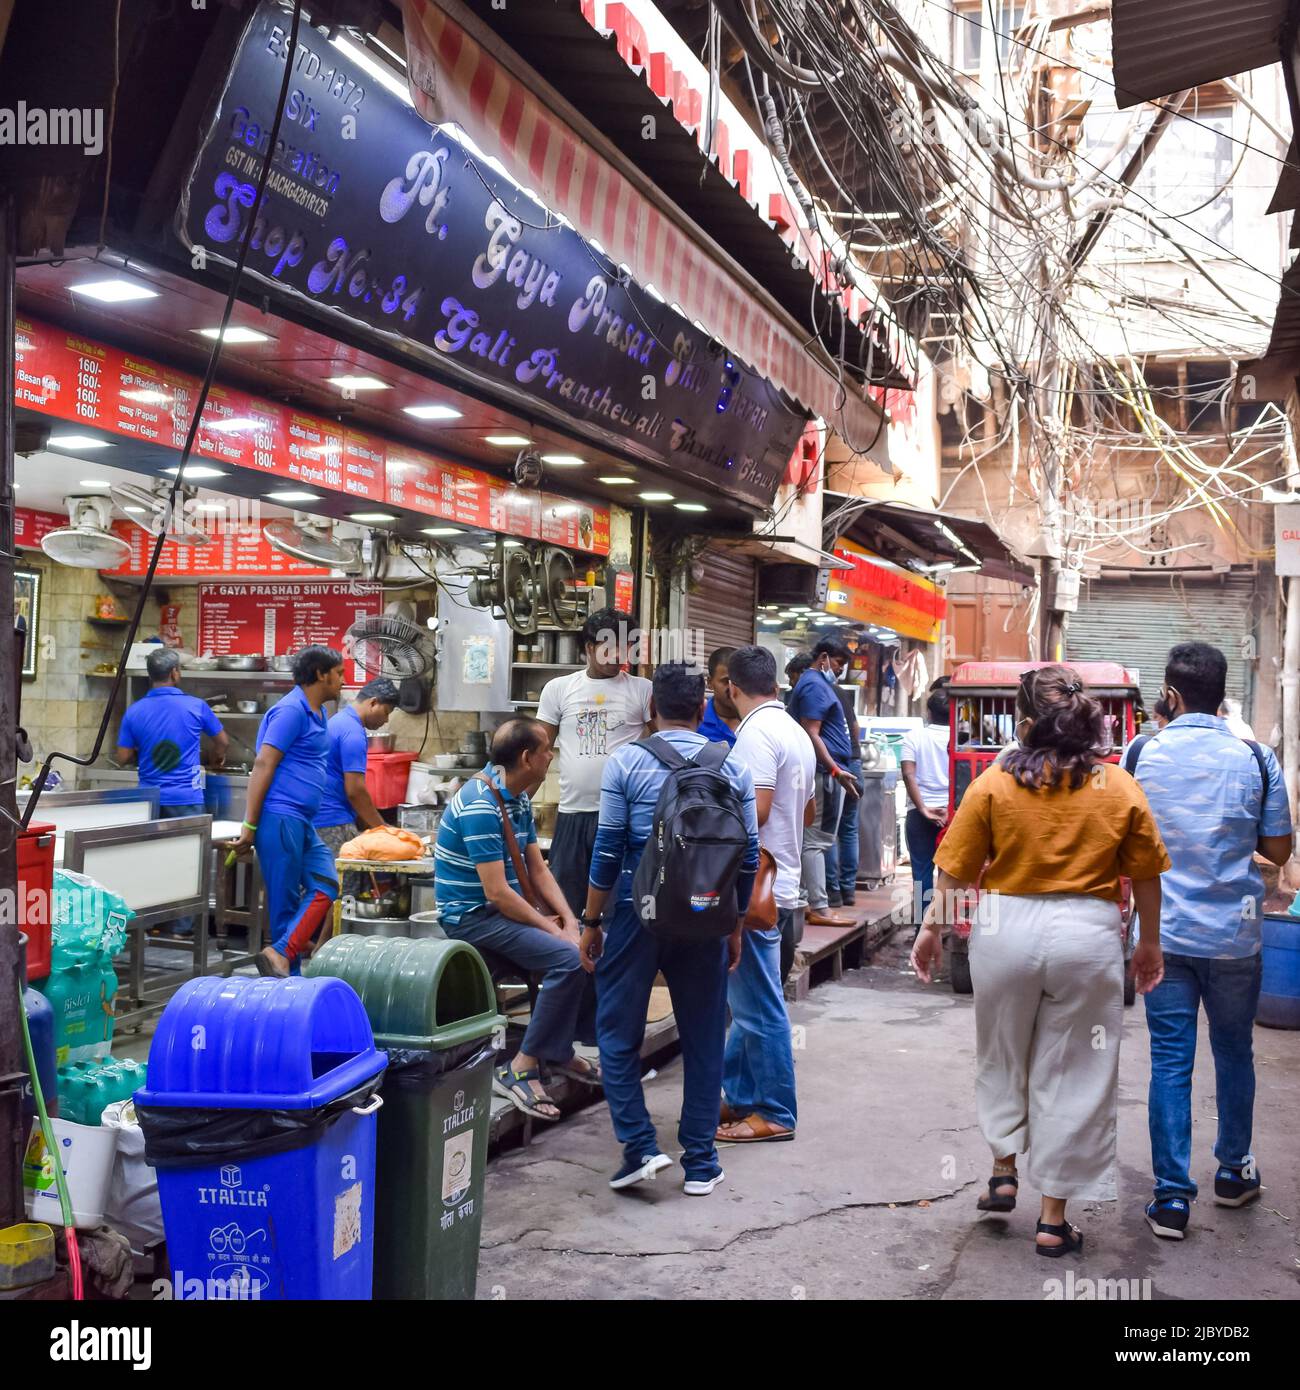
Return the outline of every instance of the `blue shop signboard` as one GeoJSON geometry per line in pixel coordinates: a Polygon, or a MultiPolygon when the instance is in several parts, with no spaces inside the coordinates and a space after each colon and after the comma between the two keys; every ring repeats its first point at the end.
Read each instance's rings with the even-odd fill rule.
{"type": "Polygon", "coordinates": [[[372,80],[319,30],[303,23],[295,53],[289,53],[289,17],[279,4],[263,3],[246,28],[181,199],[177,228],[186,246],[232,264],[253,203],[287,61],[292,67],[287,104],[252,242],[247,274],[330,317],[332,331],[344,338],[380,337],[428,360],[460,362],[481,379],[603,431],[627,449],[708,482],[757,507],[770,506],[805,422],[773,386],[628,277],[576,233],[443,129],[432,128],[395,94],[372,80]]]}

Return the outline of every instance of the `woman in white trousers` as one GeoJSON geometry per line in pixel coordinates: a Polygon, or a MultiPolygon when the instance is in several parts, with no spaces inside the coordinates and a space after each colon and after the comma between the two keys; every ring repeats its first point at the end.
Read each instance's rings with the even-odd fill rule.
{"type": "Polygon", "coordinates": [[[980,1211],[1010,1213],[1017,1203],[1017,1156],[1026,1156],[1026,1178],[1042,1195],[1035,1242],[1038,1253],[1051,1259],[1083,1248],[1083,1234],[1064,1218],[1068,1199],[1115,1201],[1116,1098],[1123,1003],[1122,877],[1130,878],[1142,934],[1133,959],[1137,989],[1148,994],[1164,974],[1159,942],[1160,874],[1170,863],[1144,795],[1132,777],[1107,759],[1103,711],[1070,667],[1051,664],[1024,672],[1016,701],[1018,744],[970,784],[937,852],[935,895],[911,953],[919,979],[929,984],[941,958],[941,931],[967,888],[980,884],[969,945],[977,1040],[977,1111],[980,1128],[993,1153],[993,1172],[980,1211]]]}

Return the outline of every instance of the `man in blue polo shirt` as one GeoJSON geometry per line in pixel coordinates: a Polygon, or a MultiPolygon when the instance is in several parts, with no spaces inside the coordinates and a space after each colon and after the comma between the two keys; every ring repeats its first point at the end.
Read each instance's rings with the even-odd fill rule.
{"type": "Polygon", "coordinates": [[[368,757],[367,730],[378,730],[387,722],[398,702],[398,688],[392,680],[381,677],[372,680],[360,689],[354,702],[331,717],[328,723],[329,749],[325,788],[314,824],[321,839],[336,858],[341,845],[361,831],[384,823],[366,786],[365,777],[368,757]]]}
{"type": "Polygon", "coordinates": [[[1156,1236],[1183,1239],[1198,1186],[1192,1175],[1191,1094],[1200,1006],[1204,1005],[1216,1075],[1217,1134],[1214,1202],[1235,1209],[1258,1198],[1262,1185],[1252,1148],[1254,1094],[1253,1029],[1261,985],[1261,924],[1265,886],[1253,859],[1257,851],[1280,868],[1292,851],[1292,821],[1282,773],[1272,751],[1238,738],[1217,713],[1224,696],[1227,662],[1221,651],[1203,642],[1176,645],[1169,653],[1161,695],[1172,715],[1165,729],[1127,751],[1124,764],[1145,792],[1173,866],[1162,875],[1160,938],[1164,959],[1163,978],[1145,997],[1152,1066],[1148,1110],[1155,1188],[1144,1215],[1156,1236]]]}
{"type": "Polygon", "coordinates": [[[436,895],[441,925],[447,936],[499,954],[528,972],[544,974],[532,1017],[513,1061],[495,1069],[493,1090],[532,1117],[555,1122],[561,1114],[544,1089],[541,1064],[585,1084],[599,1085],[599,1068],[573,1052],[574,1038],[594,1038],[593,993],[578,956],[579,927],[567,900],[541,855],[529,795],[544,780],[553,756],[549,731],[542,721],[521,716],[504,722],[493,735],[490,764],[456,793],[440,821],[435,850],[436,895]],[[503,812],[508,815],[514,843],[506,838],[503,812]]]}
{"type": "MultiPolygon", "coordinates": [[[[145,659],[152,687],[146,696],[125,710],[118,735],[117,762],[124,764],[137,761],[139,785],[158,788],[161,818],[175,818],[204,814],[204,771],[201,765],[201,736],[207,734],[212,740],[211,766],[218,769],[224,762],[230,738],[208,704],[180,689],[180,656],[176,651],[160,646],[145,659]]],[[[180,938],[192,935],[193,919],[185,916],[172,923],[172,934],[180,938]]]]}
{"type": "Polygon", "coordinates": [[[324,704],[338,700],[343,682],[343,660],[337,650],[310,644],[295,656],[292,669],[295,688],[267,711],[258,729],[255,760],[249,783],[246,816],[239,837],[229,844],[240,855],[255,847],[266,890],[272,941],[254,961],[261,974],[283,977],[298,971],[299,958],[326,919],[339,892],[334,859],[312,826],[325,790],[329,742],[324,704]]]}
{"type": "Polygon", "coordinates": [[[847,926],[851,919],[830,912],[827,884],[827,852],[835,845],[846,796],[855,804],[860,796],[856,779],[848,767],[852,753],[844,709],[838,694],[838,678],[850,659],[846,645],[833,639],[824,639],[814,647],[812,665],[802,674],[792,693],[787,709],[811,737],[817,761],[814,820],[804,829],[802,886],[809,902],[805,922],[810,925],[847,926]]]}
{"type": "Polygon", "coordinates": [[[706,703],[704,714],[697,731],[710,741],[725,742],[733,748],[737,737],[736,730],[740,721],[740,716],[728,693],[728,663],[734,647],[719,647],[709,654],[707,666],[710,696],[706,703]]]}

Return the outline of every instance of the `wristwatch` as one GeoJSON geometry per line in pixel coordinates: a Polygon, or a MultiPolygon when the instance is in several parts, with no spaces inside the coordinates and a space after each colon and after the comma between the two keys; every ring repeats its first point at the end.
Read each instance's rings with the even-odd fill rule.
{"type": "Polygon", "coordinates": [[[589,918],[584,911],[580,918],[580,922],[583,927],[591,929],[598,929],[602,926],[603,920],[603,915],[599,916],[593,919],[589,918]]]}

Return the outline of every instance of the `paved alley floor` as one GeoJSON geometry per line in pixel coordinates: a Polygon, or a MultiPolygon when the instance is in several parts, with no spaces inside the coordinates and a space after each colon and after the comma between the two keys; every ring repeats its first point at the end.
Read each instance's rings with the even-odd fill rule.
{"type": "MultiPolygon", "coordinates": [[[[1083,1290],[1080,1280],[1150,1280],[1128,1287],[1136,1298],[1284,1300],[1300,1298],[1300,1033],[1256,1029],[1258,1087],[1255,1149],[1266,1188],[1259,1203],[1237,1212],[1212,1204],[1214,1100],[1208,1041],[1202,1032],[1194,1102],[1195,1175],[1203,1187],[1188,1236],[1182,1243],[1156,1240],[1140,1215],[1150,1187],[1146,1110],[1148,1050],[1141,1002],[1125,1012],[1119,1117],[1119,1202],[1071,1205],[1070,1215],[1086,1234],[1085,1254],[1055,1261],[1038,1258],[1031,1247],[1038,1195],[1023,1188],[1020,1206],[1010,1217],[980,1216],[973,1206],[991,1170],[974,1118],[973,1001],[953,995],[948,985],[921,986],[905,964],[904,934],[865,967],[792,1006],[800,1103],[799,1135],[795,1142],[721,1148],[726,1181],[708,1198],[685,1198],[678,1167],[620,1194],[605,1185],[620,1159],[604,1105],[593,1106],[490,1164],[478,1292],[482,1298],[606,1298],[949,1299],[1043,1298],[1083,1290]],[[1071,1270],[1074,1285],[1053,1286],[1071,1270]]],[[[647,1098],[666,1152],[674,1156],[681,1062],[674,1061],[646,1084],[647,1098]]]]}

